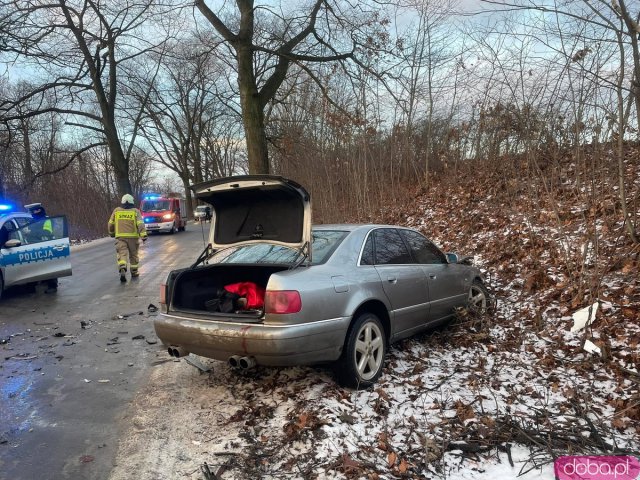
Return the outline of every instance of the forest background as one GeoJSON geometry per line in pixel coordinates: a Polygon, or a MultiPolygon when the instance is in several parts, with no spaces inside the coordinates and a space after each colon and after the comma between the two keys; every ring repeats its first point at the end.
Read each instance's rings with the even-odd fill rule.
{"type": "MultiPolygon", "coordinates": [[[[263,429],[273,437],[256,439],[236,468],[248,470],[237,478],[258,478],[266,450],[276,472],[289,468],[344,472],[347,478],[390,474],[397,478],[425,478],[452,449],[470,458],[514,444],[530,446],[532,464],[548,463],[563,453],[627,453],[640,436],[640,355],[638,350],[640,307],[640,148],[638,141],[640,98],[640,3],[623,0],[395,0],[209,1],[147,0],[0,0],[0,198],[18,206],[42,200],[50,214],[67,214],[75,241],[104,237],[107,217],[123,193],[183,192],[194,206],[188,186],[225,175],[270,173],[292,178],[310,190],[314,223],[371,221],[417,227],[445,250],[474,255],[497,302],[490,318],[462,318],[452,333],[439,332],[393,351],[380,388],[370,393],[375,413],[349,410],[368,426],[339,441],[354,448],[326,458],[314,435],[327,425],[324,401],[348,400],[348,395],[304,370],[294,385],[287,374],[262,383],[266,400],[254,397],[258,389],[252,378],[237,379],[216,366],[215,388],[244,382],[239,394],[232,388],[238,432],[253,431],[258,416],[275,408],[249,408],[275,397],[297,402],[284,427],[263,429]],[[407,399],[440,394],[443,385],[454,393],[437,401],[439,408],[415,410],[420,428],[406,415],[407,399]],[[571,326],[575,313],[598,305],[598,318],[591,327],[575,334],[571,326]],[[301,435],[308,446],[307,455],[286,456],[299,450],[301,435]],[[495,399],[495,411],[484,411],[482,397],[495,399]],[[441,445],[430,454],[425,434],[441,445]],[[373,436],[380,424],[395,435],[373,436]],[[281,398],[268,389],[281,381],[281,398]],[[308,380],[329,391],[304,387],[308,380]],[[588,340],[599,349],[585,351],[588,340]]],[[[199,472],[188,455],[174,456],[159,464],[157,455],[182,427],[189,440],[194,431],[212,431],[207,408],[182,409],[171,416],[163,410],[148,423],[176,421],[165,428],[137,429],[137,433],[171,432],[160,449],[144,448],[140,455],[151,455],[146,472],[176,471],[174,462],[184,457],[184,471],[199,472]]],[[[128,465],[146,465],[127,448],[128,465]]],[[[209,398],[211,385],[202,379],[202,398],[209,398]]],[[[165,388],[152,393],[155,405],[181,404],[156,401],[165,388]]],[[[150,445],[153,440],[135,438],[134,445],[150,445]]]]}
{"type": "Polygon", "coordinates": [[[0,62],[4,69],[0,82],[0,196],[18,205],[43,200],[49,212],[67,214],[75,238],[103,236],[105,220],[122,193],[183,191],[194,205],[188,186],[210,178],[243,173],[271,173],[293,178],[310,189],[316,223],[378,219],[381,207],[409,203],[418,191],[427,195],[438,181],[474,171],[495,171],[495,188],[514,193],[529,189],[529,198],[552,201],[567,180],[566,170],[558,167],[569,155],[574,163],[570,179],[595,198],[607,193],[628,242],[638,244],[638,189],[635,169],[625,168],[625,151],[637,142],[640,105],[639,5],[622,0],[404,1],[400,2],[312,0],[301,2],[251,1],[186,3],[172,0],[110,1],[90,0],[0,1],[0,62]],[[602,192],[602,164],[614,176],[613,191],[602,192]]]}

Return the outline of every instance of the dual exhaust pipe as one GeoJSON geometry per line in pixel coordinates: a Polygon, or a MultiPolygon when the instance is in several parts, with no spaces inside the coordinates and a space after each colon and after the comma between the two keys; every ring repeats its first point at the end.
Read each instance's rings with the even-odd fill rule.
{"type": "Polygon", "coordinates": [[[177,358],[183,357],[189,355],[188,351],[182,347],[178,346],[168,346],[168,352],[170,356],[177,358]]]}
{"type": "MultiPolygon", "coordinates": [[[[246,370],[250,369],[256,366],[256,361],[254,357],[248,356],[243,356],[233,355],[228,360],[228,364],[233,368],[239,369],[246,370]]],[[[184,347],[178,346],[168,346],[168,352],[171,357],[178,358],[183,357],[189,355],[189,353],[184,347]]]]}
{"type": "Polygon", "coordinates": [[[243,357],[237,355],[233,355],[228,360],[228,364],[233,368],[238,368],[243,370],[247,370],[252,368],[256,366],[256,361],[254,357],[247,356],[243,357]]]}

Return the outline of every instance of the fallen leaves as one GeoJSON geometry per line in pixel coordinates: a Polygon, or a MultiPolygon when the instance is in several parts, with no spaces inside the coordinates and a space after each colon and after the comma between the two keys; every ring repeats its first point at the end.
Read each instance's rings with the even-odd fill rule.
{"type": "Polygon", "coordinates": [[[475,418],[475,413],[471,405],[466,405],[460,400],[455,402],[456,415],[459,421],[463,422],[467,420],[475,418]]]}
{"type": "Polygon", "coordinates": [[[345,473],[355,473],[359,472],[362,468],[362,463],[358,461],[353,459],[349,454],[343,454],[341,457],[341,470],[345,473]]]}
{"type": "MultiPolygon", "coordinates": [[[[314,394],[297,387],[286,391],[287,418],[281,428],[270,428],[272,416],[258,416],[245,427],[248,436],[258,426],[270,425],[259,432],[260,445],[277,456],[287,451],[304,452],[310,458],[290,457],[282,463],[303,471],[341,472],[347,479],[412,478],[436,477],[434,466],[446,464],[453,450],[459,458],[495,457],[497,451],[508,452],[513,442],[556,452],[577,452],[585,446],[594,451],[605,450],[612,438],[617,445],[634,443],[640,433],[638,397],[633,392],[640,363],[637,350],[640,340],[640,283],[637,278],[637,248],[624,239],[617,210],[606,207],[615,201],[610,195],[596,200],[572,183],[577,169],[558,158],[555,170],[562,181],[548,183],[546,190],[539,177],[505,178],[504,172],[475,168],[435,181],[416,196],[415,204],[389,202],[388,209],[370,214],[370,222],[415,226],[448,251],[475,254],[499,302],[494,316],[477,319],[461,311],[458,325],[403,342],[391,349],[383,377],[373,390],[355,392],[327,385],[314,394]],[[602,308],[596,320],[579,332],[570,333],[573,312],[597,302],[602,308]],[[610,354],[601,358],[582,350],[585,339],[610,354]]],[[[273,395],[277,382],[261,384],[264,395],[273,395]]],[[[598,178],[607,183],[612,177],[603,173],[598,178]]]]}
{"type": "Polygon", "coordinates": [[[397,454],[394,452],[392,451],[388,453],[387,458],[387,463],[389,467],[391,467],[395,465],[397,458],[397,454]]]}
{"type": "Polygon", "coordinates": [[[290,441],[298,438],[302,435],[304,431],[313,431],[328,423],[319,417],[315,412],[303,411],[286,424],[285,424],[283,428],[286,438],[290,441]]]}

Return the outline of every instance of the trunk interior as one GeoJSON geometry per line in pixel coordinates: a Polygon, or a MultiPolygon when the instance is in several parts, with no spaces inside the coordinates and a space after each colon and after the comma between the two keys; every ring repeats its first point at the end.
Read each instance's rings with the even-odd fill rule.
{"type": "MultiPolygon", "coordinates": [[[[212,307],[212,303],[219,297],[225,286],[243,282],[251,282],[265,289],[269,278],[274,273],[287,270],[288,266],[258,265],[224,265],[219,264],[181,271],[174,281],[172,296],[172,308],[178,310],[194,310],[212,313],[221,313],[212,307]]],[[[240,310],[227,313],[239,313],[251,316],[261,316],[264,309],[262,305],[250,310],[240,310]]]]}

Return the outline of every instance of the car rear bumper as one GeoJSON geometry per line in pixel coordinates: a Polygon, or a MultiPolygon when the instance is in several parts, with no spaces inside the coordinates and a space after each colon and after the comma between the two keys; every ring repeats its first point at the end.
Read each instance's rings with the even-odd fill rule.
{"type": "Polygon", "coordinates": [[[254,357],[257,364],[272,366],[288,366],[319,363],[335,361],[340,357],[350,320],[349,318],[338,318],[296,325],[270,325],[194,319],[173,314],[162,314],[154,323],[156,334],[164,344],[182,348],[191,353],[223,361],[234,355],[254,357]]]}

